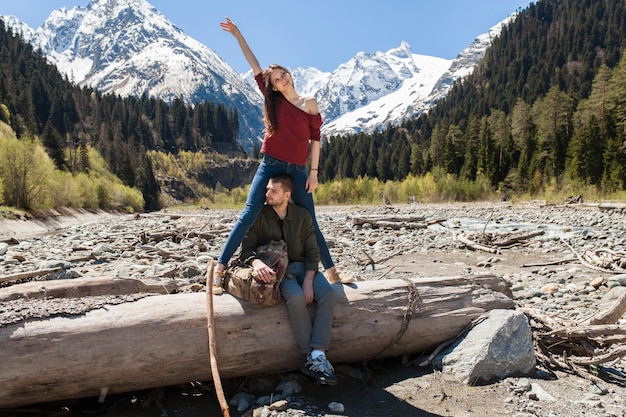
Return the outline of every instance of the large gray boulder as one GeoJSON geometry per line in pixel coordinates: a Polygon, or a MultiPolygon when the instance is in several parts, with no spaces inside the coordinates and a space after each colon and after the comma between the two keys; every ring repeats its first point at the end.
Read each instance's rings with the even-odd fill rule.
{"type": "Polygon", "coordinates": [[[489,382],[512,376],[526,375],[533,371],[536,364],[536,360],[531,329],[527,317],[521,312],[514,310],[499,310],[492,310],[485,314],[484,320],[478,324],[462,339],[437,356],[433,364],[444,372],[451,374],[464,383],[471,385],[489,382]]]}

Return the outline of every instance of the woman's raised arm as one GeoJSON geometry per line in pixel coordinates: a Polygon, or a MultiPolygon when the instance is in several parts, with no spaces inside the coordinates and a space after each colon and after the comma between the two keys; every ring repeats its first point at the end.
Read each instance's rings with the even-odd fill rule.
{"type": "Polygon", "coordinates": [[[220,22],[220,25],[224,31],[231,33],[237,40],[242,51],[244,56],[250,65],[253,71],[253,74],[256,75],[262,72],[262,69],[257,59],[250,48],[237,26],[230,18],[226,17],[226,22],[220,22]]]}

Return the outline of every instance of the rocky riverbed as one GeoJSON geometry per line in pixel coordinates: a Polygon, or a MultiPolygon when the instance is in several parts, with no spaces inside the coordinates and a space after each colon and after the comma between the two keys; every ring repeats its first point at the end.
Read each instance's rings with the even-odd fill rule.
{"type": "MultiPolygon", "coordinates": [[[[626,211],[618,209],[603,210],[593,205],[548,206],[538,202],[512,205],[500,203],[380,206],[318,207],[318,220],[340,271],[360,281],[407,277],[462,276],[489,273],[504,277],[510,284],[516,305],[562,321],[578,323],[611,306],[626,289],[626,211]],[[508,236],[509,242],[497,241],[497,237],[508,236]]],[[[76,215],[66,222],[61,217],[48,224],[44,220],[31,229],[21,220],[0,222],[0,286],[7,287],[38,280],[99,277],[138,278],[179,292],[204,290],[206,262],[216,258],[238,214],[238,210],[200,210],[128,215],[76,215]]],[[[299,376],[286,378],[293,381],[285,402],[275,410],[257,408],[259,415],[298,416],[422,416],[503,415],[530,416],[623,416],[626,391],[620,383],[594,382],[560,371],[555,376],[538,366],[538,373],[524,378],[511,378],[481,387],[467,387],[434,370],[416,367],[417,358],[405,359],[361,364],[338,364],[339,386],[332,388],[317,387],[299,376]]],[[[35,410],[44,414],[62,406],[74,411],[92,407],[103,414],[149,415],[138,404],[149,404],[167,415],[196,416],[196,409],[209,409],[219,415],[211,389],[195,385],[114,397],[104,405],[51,405],[35,410]]],[[[107,304],[129,302],[145,294],[124,297],[102,296],[54,302],[44,299],[0,301],[0,326],[36,317],[81,313],[107,304]]],[[[626,361],[616,357],[608,366],[621,374],[626,368],[626,361]]],[[[227,381],[225,385],[238,384],[242,381],[227,381]]],[[[626,326],[624,317],[618,323],[626,326]]]]}

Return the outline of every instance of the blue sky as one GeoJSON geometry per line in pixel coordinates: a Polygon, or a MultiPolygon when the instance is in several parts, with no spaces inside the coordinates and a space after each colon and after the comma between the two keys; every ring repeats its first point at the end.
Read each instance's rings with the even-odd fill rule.
{"type": "MultiPolygon", "coordinates": [[[[520,8],[529,6],[530,0],[320,0],[307,2],[300,0],[244,0],[210,1],[186,0],[147,0],[157,9],[182,30],[215,51],[239,73],[250,69],[240,52],[234,38],[219,27],[219,23],[227,15],[237,23],[263,67],[276,62],[291,68],[309,66],[325,71],[331,71],[361,51],[368,52],[385,51],[399,46],[403,40],[409,43],[413,53],[452,59],[479,35],[520,8]]],[[[63,7],[86,6],[90,0],[0,0],[0,15],[15,15],[34,29],[39,27],[53,10],[63,7]]]]}

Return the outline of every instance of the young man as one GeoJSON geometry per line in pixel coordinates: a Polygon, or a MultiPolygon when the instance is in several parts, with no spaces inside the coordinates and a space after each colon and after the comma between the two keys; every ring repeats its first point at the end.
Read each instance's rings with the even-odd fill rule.
{"type": "Polygon", "coordinates": [[[285,276],[280,286],[281,292],[286,301],[293,331],[301,352],[307,355],[305,366],[300,370],[305,374],[317,380],[320,384],[333,385],[337,383],[333,367],[326,358],[325,353],[330,344],[333,313],[335,302],[335,294],[331,286],[322,273],[317,270],[320,259],[312,217],[306,209],[289,202],[294,185],[292,178],[286,174],[278,174],[271,178],[266,188],[266,203],[257,219],[248,232],[242,244],[241,259],[254,268],[255,276],[262,281],[269,282],[274,271],[256,257],[256,248],[273,240],[285,240],[288,248],[289,262],[285,276]],[[312,321],[306,306],[314,301],[316,302],[315,314],[312,321]]]}

